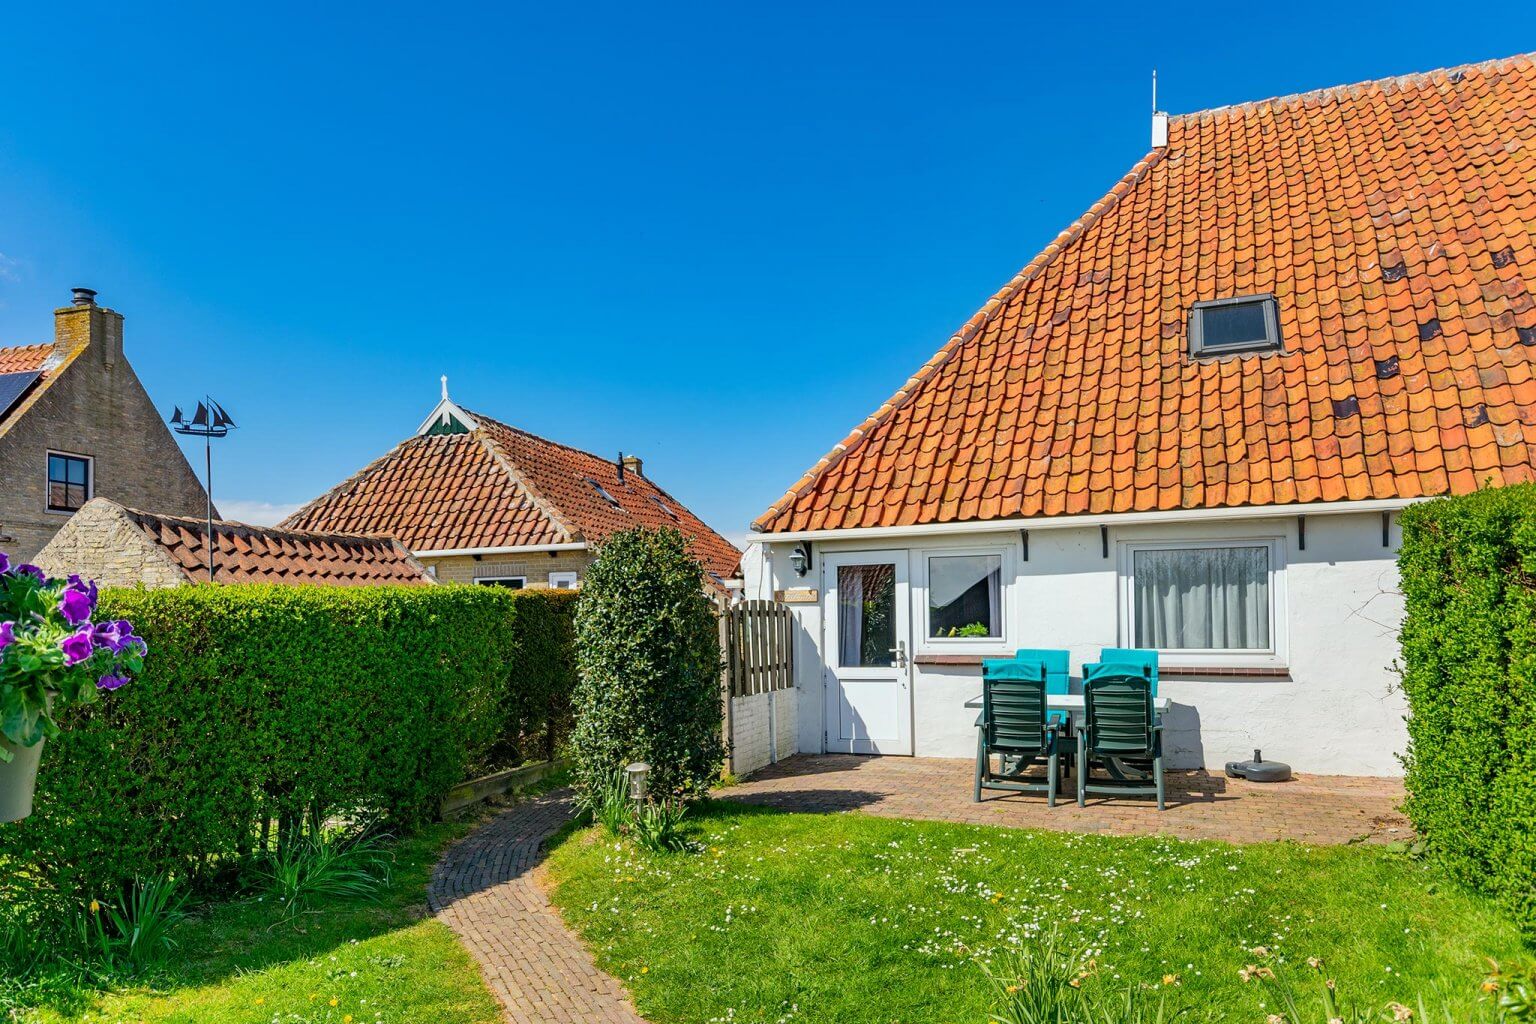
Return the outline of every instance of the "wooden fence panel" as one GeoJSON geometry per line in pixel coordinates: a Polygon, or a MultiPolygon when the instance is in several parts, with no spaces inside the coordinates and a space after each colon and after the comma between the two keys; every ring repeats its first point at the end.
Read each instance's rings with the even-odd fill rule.
{"type": "Polygon", "coordinates": [[[790,607],[770,601],[753,600],[740,603],[726,612],[723,633],[728,639],[725,655],[731,696],[748,696],[787,689],[793,686],[794,623],[790,607]]]}

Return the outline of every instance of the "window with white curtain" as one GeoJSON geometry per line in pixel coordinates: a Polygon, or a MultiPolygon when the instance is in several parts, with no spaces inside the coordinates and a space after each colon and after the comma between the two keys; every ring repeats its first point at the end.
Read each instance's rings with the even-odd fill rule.
{"type": "Polygon", "coordinates": [[[1131,546],[1127,580],[1129,641],[1132,646],[1167,651],[1267,652],[1276,650],[1275,577],[1277,555],[1273,542],[1236,542],[1205,545],[1131,546]]]}
{"type": "Polygon", "coordinates": [[[927,562],[928,637],[942,639],[975,639],[1002,637],[1002,554],[929,555],[927,562]]]}

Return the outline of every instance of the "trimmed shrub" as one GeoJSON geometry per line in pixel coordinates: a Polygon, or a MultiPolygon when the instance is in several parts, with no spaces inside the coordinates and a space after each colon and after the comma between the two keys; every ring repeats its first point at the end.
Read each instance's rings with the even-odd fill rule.
{"type": "Polygon", "coordinates": [[[103,613],[132,619],[151,647],[142,675],[107,701],[74,711],[44,751],[34,816],[0,830],[0,898],[63,913],[95,897],[105,900],[133,878],[173,873],[205,888],[244,864],[250,855],[297,838],[336,813],[382,818],[398,831],[435,816],[440,798],[501,743],[514,745],[527,732],[544,744],[545,718],[565,715],[559,693],[571,680],[568,596],[472,587],[343,588],[244,585],[107,592],[103,613]]]}
{"type": "Polygon", "coordinates": [[[1536,689],[1536,484],[1486,490],[1412,506],[1402,514],[1403,542],[1399,562],[1407,613],[1402,632],[1403,685],[1410,704],[1406,811],[1436,859],[1459,881],[1492,895],[1520,925],[1528,939],[1536,940],[1536,689]]]}
{"type": "Polygon", "coordinates": [[[673,529],[654,531],[638,529],[612,535],[602,546],[586,577],[576,615],[578,682],[574,697],[576,721],[573,733],[577,780],[586,790],[599,790],[607,778],[633,760],[651,765],[650,790],[659,797],[701,794],[719,776],[724,756],[720,683],[721,657],[716,615],[704,591],[703,571],[682,534],[673,529]]]}

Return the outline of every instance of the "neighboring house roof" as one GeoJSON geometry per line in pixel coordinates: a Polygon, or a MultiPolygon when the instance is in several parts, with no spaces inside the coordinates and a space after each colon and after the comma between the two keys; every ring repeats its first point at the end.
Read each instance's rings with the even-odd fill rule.
{"type": "Polygon", "coordinates": [[[995,296],[884,405],[819,462],[753,525],[768,532],[914,525],[1009,518],[1424,496],[1532,479],[1536,450],[1536,310],[1529,286],[1536,271],[1536,64],[1525,56],[1172,117],[1166,147],[1155,149],[995,296]],[[1265,293],[1276,295],[1284,353],[1195,361],[1188,354],[1188,316],[1196,301],[1265,293]]]}
{"type": "Polygon", "coordinates": [[[740,552],[649,479],[632,471],[620,473],[620,464],[509,426],[478,413],[466,413],[474,428],[455,433],[424,433],[414,436],[284,521],[284,526],[390,535],[415,552],[530,547],[599,542],[612,533],[637,526],[675,528],[692,539],[695,551],[710,572],[722,578],[736,575],[740,552]]]}
{"type": "MultiPolygon", "coordinates": [[[[213,525],[215,540],[215,583],[266,583],[339,585],[432,584],[432,576],[399,544],[391,538],[291,530],[216,520],[213,525]]],[[[207,580],[207,521],[152,513],[119,507],[127,520],[139,528],[150,542],[162,549],[192,583],[207,580]]],[[[108,501],[96,498],[91,504],[108,501]]]]}
{"type": "Polygon", "coordinates": [[[53,343],[7,347],[0,348],[0,373],[10,373],[41,370],[44,364],[54,351],[53,343]]]}

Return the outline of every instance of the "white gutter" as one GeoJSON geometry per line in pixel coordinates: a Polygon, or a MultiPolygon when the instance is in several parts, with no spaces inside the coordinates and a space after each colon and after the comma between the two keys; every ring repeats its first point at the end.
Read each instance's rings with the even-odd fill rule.
{"type": "Polygon", "coordinates": [[[544,545],[537,545],[423,550],[411,551],[412,555],[417,558],[437,558],[461,556],[507,555],[586,550],[588,546],[585,542],[575,542],[544,545]]]}
{"type": "Polygon", "coordinates": [[[1102,514],[1064,515],[887,527],[875,527],[748,534],[747,542],[770,544],[812,540],[850,540],[895,538],[1028,530],[1063,529],[1106,526],[1259,519],[1284,517],[1396,511],[1428,498],[1390,498],[1353,501],[1305,503],[1102,514]]]}

